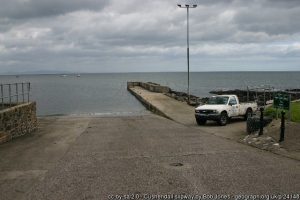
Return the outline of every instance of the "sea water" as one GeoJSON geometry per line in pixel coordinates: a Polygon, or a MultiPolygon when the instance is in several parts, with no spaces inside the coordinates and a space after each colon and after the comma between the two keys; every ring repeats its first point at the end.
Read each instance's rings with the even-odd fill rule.
{"type": "MultiPolygon", "coordinates": [[[[0,83],[31,82],[31,100],[37,101],[37,113],[39,116],[50,115],[93,115],[100,116],[123,115],[139,115],[147,112],[145,108],[126,90],[127,81],[135,81],[154,82],[168,86],[173,89],[179,91],[187,92],[187,73],[183,72],[163,72],[159,73],[124,73],[82,74],[79,78],[76,73],[65,76],[57,75],[31,75],[9,76],[0,76],[0,83]]],[[[192,72],[190,75],[190,90],[192,94],[202,97],[210,96],[209,91],[221,89],[244,89],[248,86],[270,85],[278,89],[300,88],[300,72],[192,72]]]]}

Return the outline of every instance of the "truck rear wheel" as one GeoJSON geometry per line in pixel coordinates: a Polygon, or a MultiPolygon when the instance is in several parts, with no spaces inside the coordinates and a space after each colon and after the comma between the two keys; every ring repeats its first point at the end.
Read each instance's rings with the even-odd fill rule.
{"type": "Polygon", "coordinates": [[[226,112],[222,112],[220,118],[218,122],[220,126],[225,126],[228,122],[228,116],[226,112]]]}

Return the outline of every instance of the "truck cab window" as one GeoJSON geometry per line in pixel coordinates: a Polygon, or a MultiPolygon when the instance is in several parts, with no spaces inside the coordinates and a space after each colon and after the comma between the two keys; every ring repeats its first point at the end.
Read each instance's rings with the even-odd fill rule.
{"type": "Polygon", "coordinates": [[[237,101],[235,97],[231,97],[229,101],[229,104],[232,105],[236,105],[237,103],[237,101]]]}

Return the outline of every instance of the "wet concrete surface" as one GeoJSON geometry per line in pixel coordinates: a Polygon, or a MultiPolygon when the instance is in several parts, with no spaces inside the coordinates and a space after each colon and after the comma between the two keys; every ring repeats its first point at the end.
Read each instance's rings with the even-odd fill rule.
{"type": "MultiPolygon", "coordinates": [[[[162,93],[157,93],[151,92],[140,87],[137,86],[129,88],[132,94],[137,95],[139,100],[147,101],[147,104],[154,106],[160,113],[176,122],[184,125],[190,127],[197,128],[201,132],[205,132],[217,136],[238,142],[241,142],[247,145],[247,143],[243,142],[248,135],[246,131],[246,123],[242,117],[238,118],[232,118],[226,126],[219,126],[216,122],[212,121],[207,121],[206,125],[197,125],[194,115],[194,110],[195,108],[189,105],[185,102],[181,102],[162,93]]],[[[288,125],[287,129],[288,141],[281,142],[277,149],[270,148],[269,151],[284,156],[298,160],[300,160],[299,141],[298,132],[300,126],[295,126],[289,127],[288,125]]],[[[266,133],[270,129],[272,129],[268,132],[274,132],[273,130],[278,131],[279,127],[277,122],[277,128],[275,125],[275,129],[271,127],[266,128],[266,133]]],[[[259,146],[259,145],[250,145],[257,148],[266,149],[259,146]]],[[[277,134],[273,139],[276,139],[277,134]]]]}
{"type": "Polygon", "coordinates": [[[21,138],[0,146],[0,167],[1,171],[0,186],[1,195],[3,199],[108,199],[108,195],[133,194],[143,195],[148,194],[260,194],[296,193],[300,191],[300,162],[218,137],[200,130],[195,127],[188,127],[158,116],[150,114],[142,116],[94,118],[67,118],[63,117],[51,118],[41,118],[39,130],[31,135],[21,138]]]}
{"type": "Polygon", "coordinates": [[[63,156],[69,148],[76,140],[79,135],[86,130],[88,124],[91,119],[85,118],[53,117],[39,118],[39,125],[38,130],[33,133],[29,134],[13,140],[7,143],[0,145],[0,187],[1,195],[0,199],[19,199],[37,182],[42,181],[49,169],[52,169],[63,156]]]}
{"type": "Polygon", "coordinates": [[[221,137],[238,141],[243,138],[247,135],[246,130],[246,125],[245,121],[241,118],[237,118],[231,119],[229,123],[226,127],[220,126],[214,121],[209,121],[204,125],[198,126],[194,116],[195,112],[195,108],[189,105],[185,102],[181,102],[172,98],[161,93],[154,93],[137,86],[129,89],[136,93],[147,102],[157,108],[169,118],[173,120],[178,123],[191,127],[197,127],[200,131],[204,131],[221,137]]]}

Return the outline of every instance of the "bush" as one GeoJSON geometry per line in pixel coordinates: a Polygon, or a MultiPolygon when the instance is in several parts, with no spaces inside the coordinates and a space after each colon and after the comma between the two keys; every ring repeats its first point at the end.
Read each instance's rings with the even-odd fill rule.
{"type": "Polygon", "coordinates": [[[296,122],[300,122],[300,102],[296,102],[292,103],[292,121],[296,122]]]}
{"type": "MultiPolygon", "coordinates": [[[[269,107],[265,109],[267,110],[264,111],[264,115],[267,116],[274,118],[276,118],[277,113],[276,115],[276,109],[272,107],[269,107]]],[[[278,110],[278,118],[281,118],[281,111],[283,110],[279,109],[278,110]]],[[[285,117],[286,119],[287,115],[285,115],[285,117]]]]}
{"type": "MultiPolygon", "coordinates": [[[[292,114],[292,121],[295,122],[300,122],[300,102],[294,102],[291,104],[292,114]]],[[[265,113],[264,111],[265,116],[270,116],[268,117],[276,118],[276,109],[272,107],[268,107],[267,109],[266,107],[265,113]]],[[[278,118],[281,118],[281,113],[282,109],[278,109],[278,118]]],[[[284,111],[286,112],[285,118],[288,119],[289,115],[288,111],[284,111]]]]}

